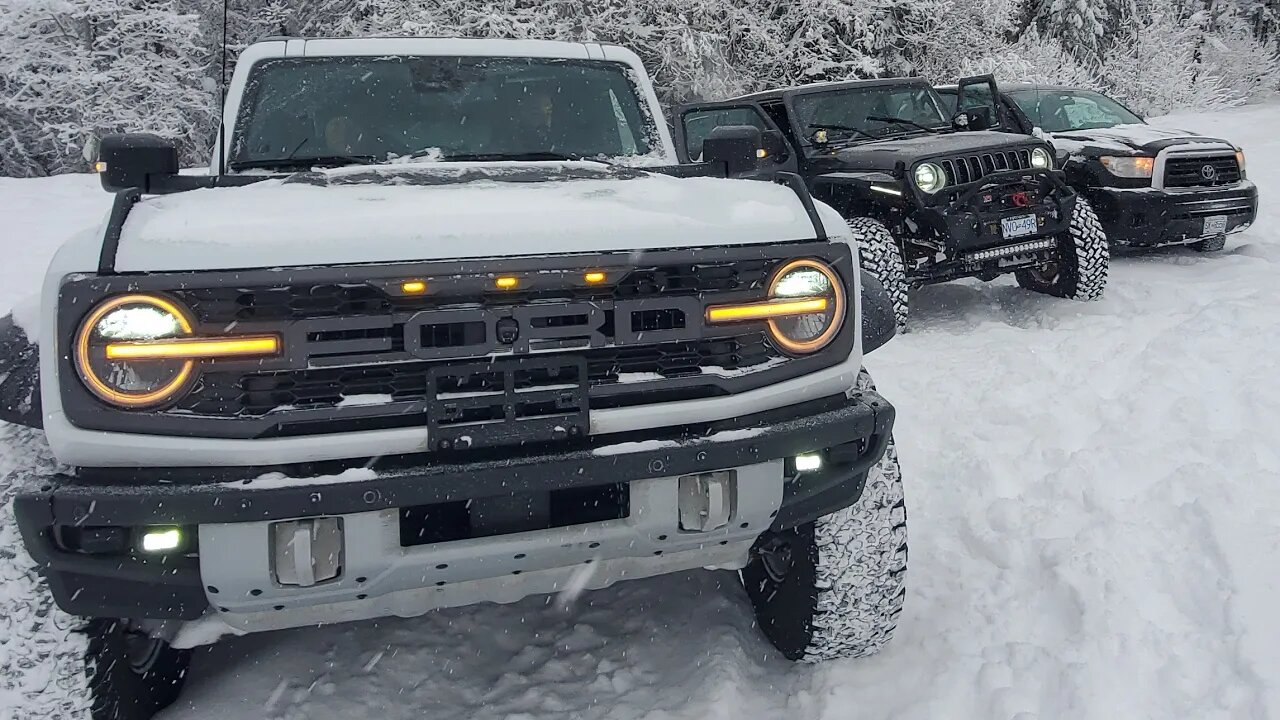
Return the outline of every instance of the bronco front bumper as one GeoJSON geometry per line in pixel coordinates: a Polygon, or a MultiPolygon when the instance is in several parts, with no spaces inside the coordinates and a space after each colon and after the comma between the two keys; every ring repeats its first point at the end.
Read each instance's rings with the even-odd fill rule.
{"type": "Polygon", "coordinates": [[[886,452],[895,410],[875,392],[852,392],[724,422],[592,438],[571,449],[544,449],[472,460],[463,455],[413,456],[321,464],[307,467],[134,470],[51,476],[16,497],[15,512],[29,553],[42,567],[58,604],[73,615],[146,619],[195,619],[213,605],[235,626],[263,629],[391,614],[415,614],[432,608],[489,600],[504,601],[564,587],[585,564],[601,566],[586,586],[700,566],[740,562],[760,532],[803,524],[857,502],[869,469],[886,452]],[[412,533],[434,533],[431,519],[475,512],[474,507],[555,505],[557,493],[580,493],[615,487],[622,496],[614,516],[577,525],[516,526],[482,535],[413,539],[412,533]],[[282,581],[270,540],[278,523],[307,518],[335,518],[343,529],[335,577],[306,587],[282,581]],[[686,530],[681,519],[682,479],[728,469],[732,483],[725,523],[708,531],[686,530]],[[180,528],[189,541],[173,553],[144,553],[137,546],[142,531],[159,526],[180,528]],[[791,458],[816,452],[825,459],[820,470],[798,473],[791,458]]]}

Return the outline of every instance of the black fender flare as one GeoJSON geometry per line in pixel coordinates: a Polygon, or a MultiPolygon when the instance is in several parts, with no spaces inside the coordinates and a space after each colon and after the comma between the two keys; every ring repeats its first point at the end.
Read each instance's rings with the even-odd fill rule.
{"type": "Polygon", "coordinates": [[[862,308],[861,323],[863,354],[869,354],[885,344],[895,335],[897,325],[891,298],[880,281],[865,271],[860,271],[861,281],[861,304],[862,308]]]}
{"type": "Polygon", "coordinates": [[[0,318],[0,421],[35,428],[42,428],[42,407],[40,390],[39,353],[38,346],[29,339],[25,331],[16,323],[11,314],[0,318]]]}

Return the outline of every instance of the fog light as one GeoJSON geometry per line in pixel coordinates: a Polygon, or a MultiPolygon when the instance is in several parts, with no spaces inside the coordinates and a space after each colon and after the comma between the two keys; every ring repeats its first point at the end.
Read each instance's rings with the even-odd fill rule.
{"type": "Polygon", "coordinates": [[[815,453],[796,456],[794,460],[795,468],[797,472],[811,472],[820,470],[823,464],[821,455],[815,453]]]}
{"type": "Polygon", "coordinates": [[[142,551],[150,553],[156,553],[172,551],[178,549],[182,542],[182,532],[177,528],[153,528],[145,531],[140,542],[142,551]]]}

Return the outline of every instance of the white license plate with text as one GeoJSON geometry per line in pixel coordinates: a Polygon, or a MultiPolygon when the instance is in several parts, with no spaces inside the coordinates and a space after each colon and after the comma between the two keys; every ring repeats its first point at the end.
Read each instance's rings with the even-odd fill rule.
{"type": "Polygon", "coordinates": [[[1033,213],[1032,215],[1019,216],[1008,218],[1003,218],[1001,221],[1003,235],[1004,239],[1011,239],[1035,234],[1038,230],[1037,217],[1033,213]]]}
{"type": "Polygon", "coordinates": [[[1222,216],[1210,216],[1204,218],[1203,235],[1210,236],[1225,234],[1227,222],[1227,216],[1222,216]]]}

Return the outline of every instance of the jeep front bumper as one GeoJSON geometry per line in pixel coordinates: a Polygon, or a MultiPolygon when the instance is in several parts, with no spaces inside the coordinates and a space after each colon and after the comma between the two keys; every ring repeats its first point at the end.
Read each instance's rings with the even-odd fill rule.
{"type": "Polygon", "coordinates": [[[15,511],[28,551],[42,565],[57,603],[69,613],[85,616],[191,620],[215,607],[230,625],[256,630],[388,615],[412,615],[443,606],[510,600],[571,587],[601,587],[614,581],[710,565],[741,566],[760,532],[803,524],[857,502],[869,469],[884,453],[894,423],[894,409],[874,391],[821,399],[725,422],[592,438],[590,446],[463,462],[414,456],[312,468],[166,469],[166,484],[126,473],[50,477],[15,498],[15,511]],[[406,540],[406,511],[465,506],[508,497],[535,504],[551,493],[603,487],[621,487],[625,511],[612,519],[421,543],[406,540]],[[281,520],[336,518],[342,529],[336,576],[304,587],[281,574],[279,548],[272,540],[281,520]],[[732,469],[723,525],[705,530],[687,530],[681,523],[681,478],[732,469]],[[173,554],[147,554],[135,549],[143,528],[176,525],[193,541],[173,554]],[[796,473],[789,459],[818,451],[826,458],[820,471],[796,473]]]}

